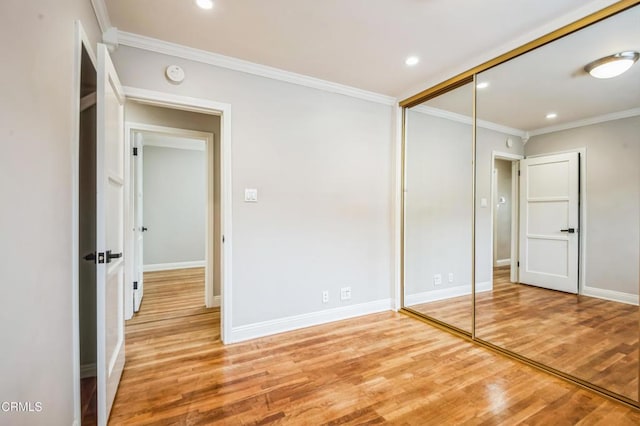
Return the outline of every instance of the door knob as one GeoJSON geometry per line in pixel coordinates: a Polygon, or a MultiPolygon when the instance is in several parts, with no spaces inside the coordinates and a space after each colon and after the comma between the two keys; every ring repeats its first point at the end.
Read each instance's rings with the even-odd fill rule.
{"type": "Polygon", "coordinates": [[[560,232],[564,232],[572,234],[575,233],[575,229],[573,228],[570,228],[566,229],[561,229],[560,232]]]}
{"type": "Polygon", "coordinates": [[[118,253],[112,253],[111,249],[106,252],[106,262],[109,263],[110,263],[112,259],[119,258],[120,258],[124,255],[123,254],[122,252],[118,253]]]}

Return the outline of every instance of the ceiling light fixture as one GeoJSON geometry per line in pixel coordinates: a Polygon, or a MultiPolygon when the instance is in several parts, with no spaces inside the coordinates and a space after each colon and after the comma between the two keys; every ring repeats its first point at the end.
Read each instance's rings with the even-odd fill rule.
{"type": "Polygon", "coordinates": [[[405,60],[405,64],[408,66],[413,66],[419,63],[419,58],[416,56],[410,56],[405,60]]]}
{"type": "Polygon", "coordinates": [[[625,72],[637,61],[640,56],[639,52],[631,51],[625,51],[608,56],[594,61],[588,64],[584,67],[585,71],[595,78],[604,79],[615,77],[625,72]]]}
{"type": "Polygon", "coordinates": [[[546,116],[547,119],[553,119],[557,118],[557,113],[555,113],[551,112],[553,113],[548,113],[546,116]]]}
{"type": "Polygon", "coordinates": [[[208,10],[213,8],[213,1],[211,0],[196,0],[196,4],[202,9],[208,10]]]}
{"type": "Polygon", "coordinates": [[[489,83],[487,82],[481,82],[477,84],[477,88],[480,89],[484,89],[488,87],[489,85],[489,83]]]}

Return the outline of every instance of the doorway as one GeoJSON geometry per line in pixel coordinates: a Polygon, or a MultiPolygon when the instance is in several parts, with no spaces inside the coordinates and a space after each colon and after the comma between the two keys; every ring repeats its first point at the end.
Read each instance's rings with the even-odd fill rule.
{"type": "Polygon", "coordinates": [[[129,101],[125,113],[127,122],[125,132],[132,149],[130,172],[131,191],[129,199],[130,247],[133,261],[128,270],[132,279],[127,281],[125,318],[130,319],[143,307],[145,290],[153,291],[153,298],[143,310],[144,316],[176,313],[185,309],[210,308],[220,306],[222,281],[220,255],[222,248],[220,186],[220,116],[198,113],[129,101]],[[183,303],[174,304],[162,302],[163,297],[168,301],[182,299],[183,303]],[[153,284],[153,289],[144,288],[147,281],[153,284]]]}
{"type": "Polygon", "coordinates": [[[97,424],[97,372],[96,368],[97,354],[97,339],[96,330],[97,324],[96,287],[97,281],[96,268],[92,258],[96,245],[96,168],[97,118],[96,100],[97,74],[95,62],[83,43],[81,50],[81,65],[79,111],[78,181],[76,189],[78,193],[78,251],[80,258],[78,262],[78,302],[80,365],[80,417],[83,425],[97,424]]]}
{"type": "Polygon", "coordinates": [[[519,248],[518,244],[519,214],[519,161],[525,157],[509,153],[493,152],[492,156],[491,203],[491,251],[492,255],[491,276],[491,283],[497,275],[513,283],[518,282],[518,266],[519,248]]]}

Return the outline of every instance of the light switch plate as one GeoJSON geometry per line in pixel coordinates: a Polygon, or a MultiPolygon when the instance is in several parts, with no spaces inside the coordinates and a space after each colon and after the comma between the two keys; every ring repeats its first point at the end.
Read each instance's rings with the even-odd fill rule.
{"type": "Polygon", "coordinates": [[[258,200],[258,189],[246,188],[245,191],[245,202],[257,202],[258,200]]]}

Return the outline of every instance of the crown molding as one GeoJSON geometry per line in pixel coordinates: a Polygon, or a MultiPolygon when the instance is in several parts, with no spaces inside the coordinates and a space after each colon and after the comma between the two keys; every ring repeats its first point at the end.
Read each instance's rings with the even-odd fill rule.
{"type": "MultiPolygon", "coordinates": [[[[472,118],[468,116],[436,108],[422,105],[416,107],[412,107],[410,110],[436,117],[447,119],[452,121],[470,125],[474,124],[472,118]]],[[[510,127],[484,120],[478,120],[477,123],[478,127],[503,133],[519,137],[523,139],[528,139],[529,136],[527,132],[523,130],[510,127]]]]}
{"type": "Polygon", "coordinates": [[[101,32],[104,33],[112,27],[107,8],[104,0],[91,0],[91,1],[101,32]]]}
{"type": "Polygon", "coordinates": [[[396,98],[304,75],[283,70],[223,55],[210,52],[123,31],[118,31],[118,44],[193,61],[246,73],[325,91],[344,95],[364,100],[391,106],[397,103],[396,98]]]}
{"type": "Polygon", "coordinates": [[[531,137],[555,132],[577,128],[601,123],[621,119],[628,118],[636,116],[640,116],[640,108],[634,108],[632,109],[606,114],[598,116],[566,123],[537,129],[530,131],[529,134],[531,137]]]}

